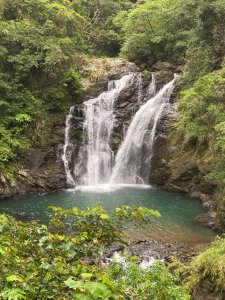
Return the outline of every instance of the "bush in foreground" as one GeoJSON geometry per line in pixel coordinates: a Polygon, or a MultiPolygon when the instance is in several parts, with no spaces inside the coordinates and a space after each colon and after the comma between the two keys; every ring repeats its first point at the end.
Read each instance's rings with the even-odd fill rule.
{"type": "Polygon", "coordinates": [[[48,225],[41,225],[36,222],[24,223],[16,220],[12,217],[0,214],[0,251],[1,257],[0,280],[0,299],[6,300],[34,299],[38,300],[51,299],[57,300],[66,299],[90,300],[101,299],[163,299],[189,299],[185,290],[177,285],[176,279],[172,277],[164,265],[157,265],[147,271],[139,269],[138,264],[132,263],[121,278],[121,270],[114,264],[109,272],[109,267],[100,264],[100,260],[104,255],[106,249],[114,243],[125,244],[125,236],[124,229],[127,222],[143,225],[149,223],[152,217],[159,217],[158,212],[144,208],[122,206],[110,214],[100,207],[95,207],[82,211],[77,208],[66,210],[60,208],[52,207],[50,213],[50,220],[48,225]],[[144,285],[135,292],[139,280],[144,280],[144,285]],[[169,297],[172,291],[174,298],[169,297]],[[181,298],[182,292],[184,296],[181,298]]]}

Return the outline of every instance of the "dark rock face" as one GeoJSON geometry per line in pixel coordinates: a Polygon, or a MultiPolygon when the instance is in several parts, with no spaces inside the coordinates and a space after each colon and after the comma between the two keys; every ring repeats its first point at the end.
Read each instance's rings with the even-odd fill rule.
{"type": "Polygon", "coordinates": [[[155,71],[171,71],[175,73],[182,73],[184,68],[184,66],[177,66],[173,64],[168,62],[163,62],[159,61],[157,62],[152,66],[152,70],[155,71]]]}
{"type": "Polygon", "coordinates": [[[58,161],[56,165],[51,168],[47,161],[41,169],[37,168],[36,170],[24,169],[20,169],[15,179],[12,181],[10,177],[4,176],[2,175],[0,179],[0,198],[5,198],[10,197],[17,194],[26,194],[36,192],[42,192],[55,191],[61,189],[65,186],[66,177],[63,168],[62,163],[58,161]]]}
{"type": "Polygon", "coordinates": [[[176,117],[172,111],[171,114],[167,115],[164,121],[159,124],[158,132],[156,137],[154,154],[150,182],[159,186],[165,189],[188,194],[193,197],[200,198],[203,204],[203,207],[207,213],[198,218],[198,222],[207,227],[213,227],[216,221],[218,216],[215,212],[214,200],[217,189],[216,185],[205,180],[205,176],[210,172],[208,166],[200,159],[207,153],[208,149],[207,145],[198,145],[193,141],[185,141],[181,133],[174,129],[174,125],[176,121],[176,117]]]}
{"type": "Polygon", "coordinates": [[[64,131],[63,127],[64,121],[64,115],[53,114],[48,116],[52,125],[51,130],[50,140],[46,140],[47,147],[43,149],[30,149],[24,153],[23,158],[19,167],[17,167],[17,174],[11,175],[5,175],[1,174],[0,179],[0,198],[10,197],[17,194],[25,194],[35,192],[45,192],[58,190],[65,187],[66,179],[64,168],[61,158],[64,139],[64,131]]]}

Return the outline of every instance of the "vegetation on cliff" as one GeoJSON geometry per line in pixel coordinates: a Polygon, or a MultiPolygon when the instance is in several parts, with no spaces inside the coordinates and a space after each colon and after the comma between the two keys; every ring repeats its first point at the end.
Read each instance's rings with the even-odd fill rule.
{"type": "Polygon", "coordinates": [[[212,172],[207,177],[209,178],[222,187],[225,187],[225,173],[223,167],[225,163],[225,141],[224,137],[225,129],[225,116],[224,112],[225,108],[225,75],[224,70],[220,70],[201,77],[195,82],[191,88],[184,90],[181,94],[181,98],[179,106],[179,110],[184,114],[179,125],[185,132],[189,138],[196,138],[201,143],[207,143],[209,148],[211,149],[211,155],[207,160],[213,165],[212,172]]]}
{"type": "Polygon", "coordinates": [[[0,106],[0,135],[1,139],[0,152],[0,165],[11,160],[15,159],[20,151],[38,142],[40,136],[45,125],[45,116],[48,111],[55,111],[62,109],[66,99],[70,98],[75,99],[80,92],[79,76],[76,72],[76,63],[83,38],[84,18],[73,9],[68,1],[19,1],[7,0],[0,3],[0,35],[1,39],[0,52],[0,89],[1,93],[0,106]]]}
{"type": "Polygon", "coordinates": [[[210,247],[202,252],[192,259],[190,263],[186,264],[182,264],[178,262],[175,262],[175,273],[182,277],[183,281],[188,289],[189,289],[192,295],[195,295],[194,299],[205,298],[210,294],[210,299],[216,299],[217,297],[220,299],[224,299],[225,293],[225,271],[224,264],[225,244],[225,240],[224,236],[222,237],[217,237],[210,247]]]}

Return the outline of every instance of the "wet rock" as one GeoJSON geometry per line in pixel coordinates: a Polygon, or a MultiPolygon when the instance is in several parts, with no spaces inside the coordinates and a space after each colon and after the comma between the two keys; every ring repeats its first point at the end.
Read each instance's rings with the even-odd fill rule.
{"type": "Polygon", "coordinates": [[[28,175],[27,171],[23,170],[19,170],[18,174],[23,177],[26,178],[28,177],[28,175]]]}
{"type": "Polygon", "coordinates": [[[203,204],[202,204],[204,209],[207,211],[214,209],[213,208],[213,202],[211,201],[205,201],[207,202],[203,202],[203,204]]]}
{"type": "Polygon", "coordinates": [[[0,174],[0,181],[3,185],[7,183],[7,181],[5,177],[5,176],[2,175],[4,174],[0,174]]]}
{"type": "Polygon", "coordinates": [[[184,71],[185,66],[184,65],[180,65],[176,67],[175,72],[178,73],[183,73],[184,71]]]}
{"type": "Polygon", "coordinates": [[[206,227],[213,228],[214,226],[217,215],[216,212],[211,211],[209,212],[204,214],[197,217],[196,220],[198,223],[206,227]]]}
{"type": "Polygon", "coordinates": [[[183,262],[188,262],[201,251],[202,251],[209,245],[208,243],[204,244],[200,244],[190,245],[185,243],[179,242],[172,242],[170,243],[165,241],[159,240],[143,239],[141,240],[132,240],[126,248],[127,251],[132,255],[137,256],[140,260],[144,260],[150,257],[156,259],[162,260],[169,263],[172,257],[177,257],[183,262]]]}
{"type": "MultiPolygon", "coordinates": [[[[48,153],[40,150],[34,149],[30,149],[25,153],[24,158],[24,166],[29,169],[34,170],[38,169],[41,165],[45,163],[46,155],[47,157],[48,153]]],[[[21,170],[20,172],[22,172],[21,170]]]]}
{"type": "Polygon", "coordinates": [[[129,104],[129,102],[124,102],[120,104],[116,107],[120,109],[126,108],[129,104]]]}

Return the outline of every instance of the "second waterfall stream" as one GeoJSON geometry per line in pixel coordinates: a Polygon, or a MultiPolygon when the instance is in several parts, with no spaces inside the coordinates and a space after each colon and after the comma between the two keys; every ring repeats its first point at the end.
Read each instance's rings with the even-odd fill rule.
{"type": "Polygon", "coordinates": [[[157,125],[160,120],[170,107],[170,98],[174,88],[176,77],[156,92],[156,84],[154,74],[148,87],[144,91],[141,73],[131,73],[118,80],[113,80],[108,83],[108,90],[104,92],[97,97],[84,102],[83,107],[84,120],[83,123],[83,130],[85,138],[83,143],[76,155],[74,161],[70,160],[73,155],[72,151],[70,134],[73,129],[72,123],[74,107],[70,108],[70,113],[67,117],[65,135],[65,143],[62,157],[66,171],[68,186],[73,187],[79,185],[96,186],[100,185],[139,184],[149,184],[149,179],[154,148],[157,125]],[[113,149],[114,129],[118,125],[117,114],[118,98],[129,89],[133,89],[137,96],[136,102],[132,108],[133,112],[135,105],[139,106],[132,118],[117,152],[113,149]]]}

